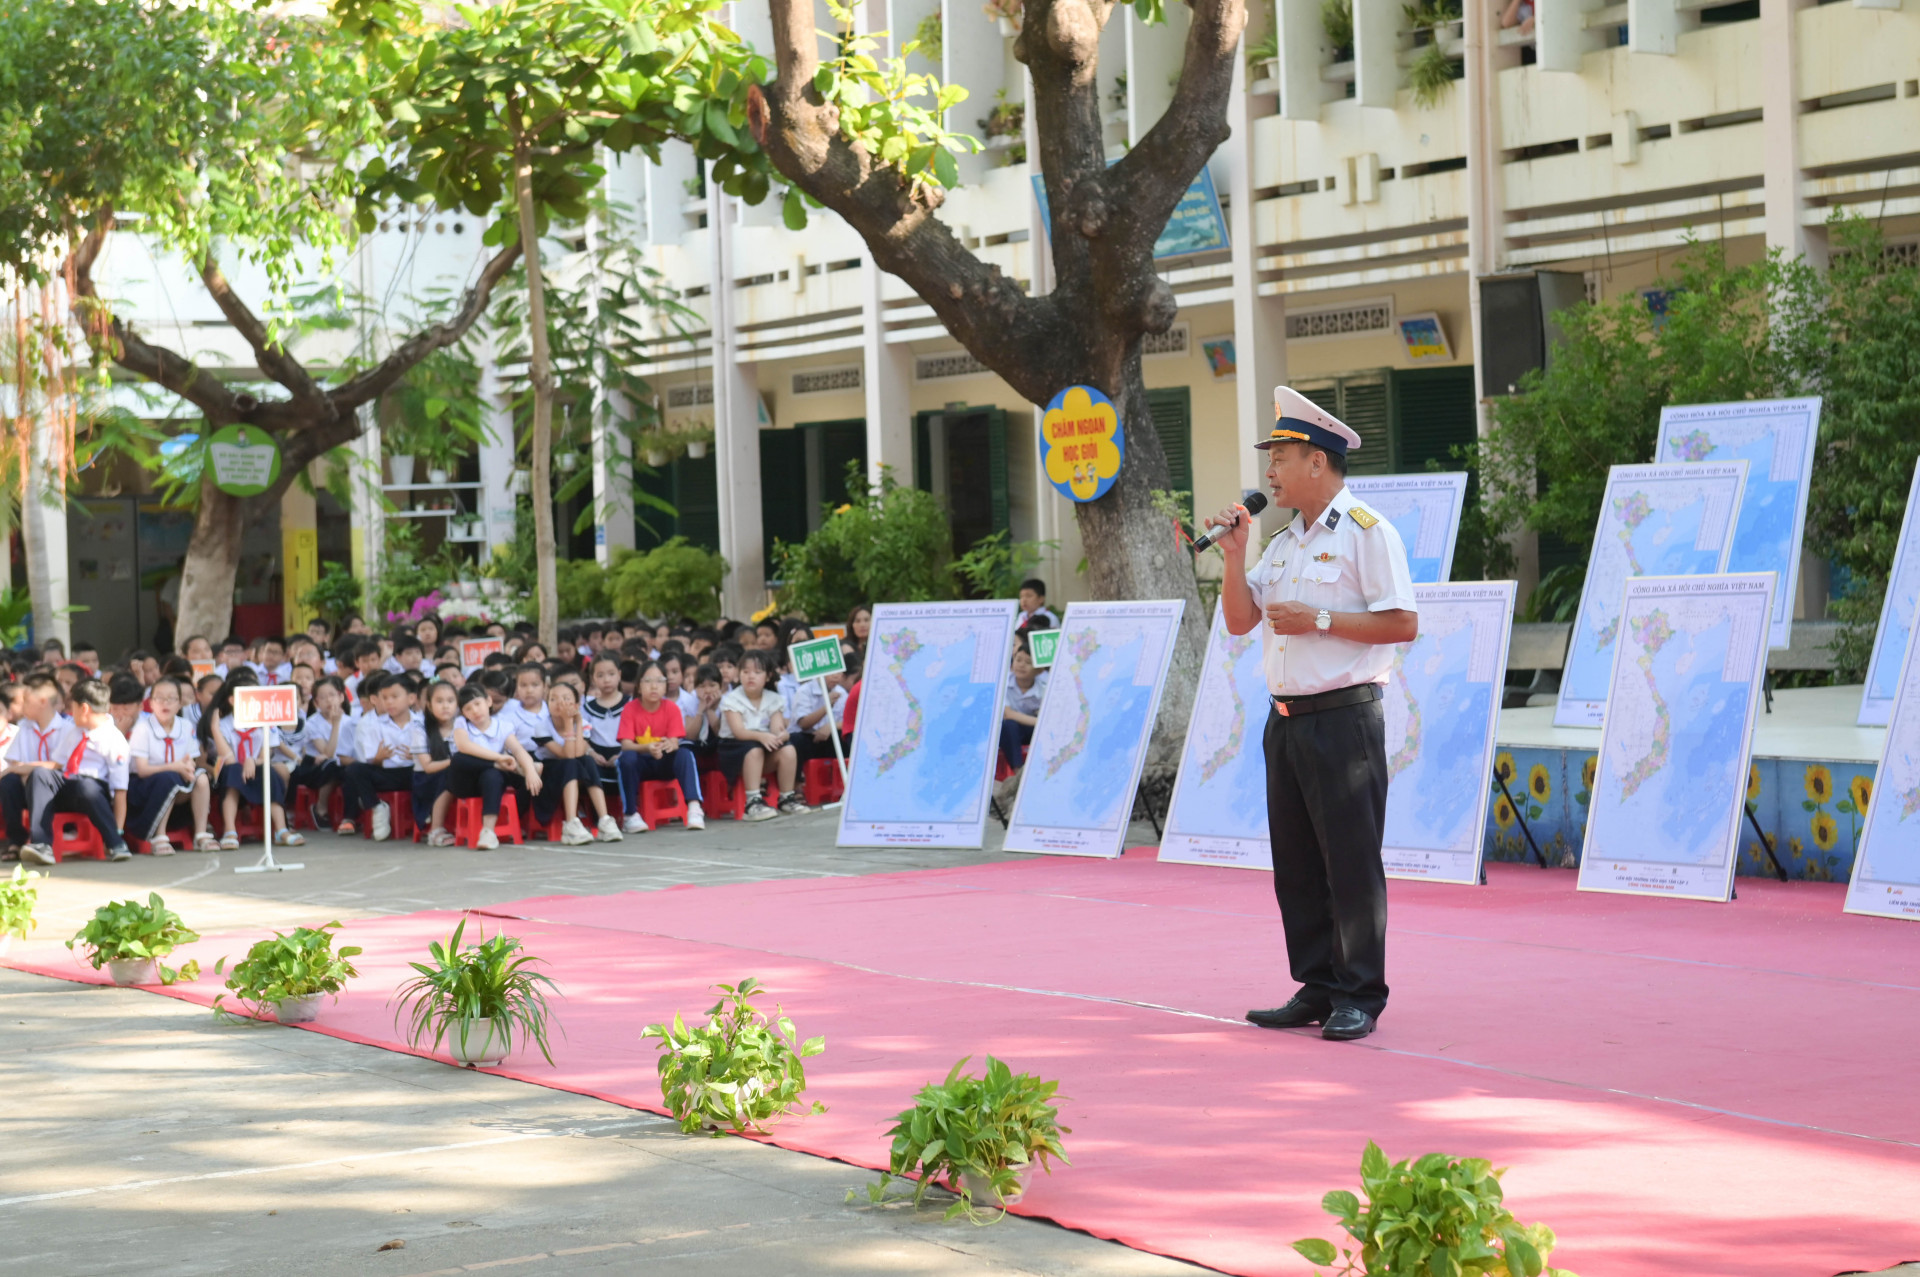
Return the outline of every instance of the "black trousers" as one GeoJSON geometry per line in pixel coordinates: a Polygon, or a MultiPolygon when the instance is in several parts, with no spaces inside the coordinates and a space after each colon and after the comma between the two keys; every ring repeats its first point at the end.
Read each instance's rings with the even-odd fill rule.
{"type": "Polygon", "coordinates": [[[1353,1006],[1377,1018],[1387,1003],[1388,989],[1384,974],[1387,915],[1386,884],[1381,854],[1388,779],[1383,706],[1375,701],[1285,718],[1270,710],[1264,735],[1270,836],[1276,895],[1282,916],[1292,977],[1301,985],[1301,998],[1332,1007],[1353,1006]]]}
{"type": "Polygon", "coordinates": [[[106,783],[96,778],[83,776],[65,777],[59,769],[36,769],[29,775],[26,786],[31,808],[31,837],[34,842],[45,845],[52,841],[52,820],[55,813],[75,813],[85,816],[98,830],[105,845],[109,848],[124,846],[124,838],[114,816],[111,793],[106,783]]]}
{"type": "Polygon", "coordinates": [[[23,843],[29,840],[27,821],[28,801],[25,776],[17,773],[0,775],[0,827],[0,835],[10,842],[23,843]]]}
{"type": "Polygon", "coordinates": [[[381,795],[411,791],[414,777],[414,769],[411,764],[404,767],[389,767],[378,764],[355,762],[346,765],[343,770],[342,782],[344,818],[355,821],[363,811],[368,811],[382,800],[381,795]]]}
{"type": "Polygon", "coordinates": [[[129,778],[126,833],[132,837],[149,842],[165,831],[175,800],[182,795],[190,795],[193,789],[193,781],[182,778],[178,773],[165,772],[142,776],[134,775],[129,778]]]}

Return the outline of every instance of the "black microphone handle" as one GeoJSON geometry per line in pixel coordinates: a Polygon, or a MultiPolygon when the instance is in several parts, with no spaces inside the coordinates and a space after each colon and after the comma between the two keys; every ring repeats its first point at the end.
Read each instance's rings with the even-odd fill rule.
{"type": "MultiPolygon", "coordinates": [[[[1252,492],[1242,503],[1250,519],[1258,514],[1268,503],[1262,494],[1252,492]]],[[[1194,543],[1194,553],[1200,553],[1214,546],[1214,534],[1210,533],[1197,539],[1194,543]]],[[[1233,530],[1230,528],[1217,530],[1222,532],[1233,530]]],[[[1237,522],[1232,527],[1236,528],[1241,525],[1237,522]]]]}

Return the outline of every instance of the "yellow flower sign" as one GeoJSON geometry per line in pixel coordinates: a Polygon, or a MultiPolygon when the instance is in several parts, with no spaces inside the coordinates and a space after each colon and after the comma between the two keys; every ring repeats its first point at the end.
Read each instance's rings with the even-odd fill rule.
{"type": "Polygon", "coordinates": [[[1055,395],[1045,410],[1040,439],[1043,466],[1048,478],[1060,493],[1075,501],[1090,501],[1104,495],[1113,485],[1124,456],[1124,439],[1116,406],[1099,390],[1085,386],[1070,386],[1055,395]]]}

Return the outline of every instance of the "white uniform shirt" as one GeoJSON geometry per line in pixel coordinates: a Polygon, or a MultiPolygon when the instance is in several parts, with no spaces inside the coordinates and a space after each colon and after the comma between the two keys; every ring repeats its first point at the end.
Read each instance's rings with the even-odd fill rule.
{"type": "MultiPolygon", "coordinates": [[[[800,720],[810,714],[822,711],[826,708],[826,699],[822,692],[820,680],[812,679],[801,681],[789,673],[780,676],[778,692],[784,704],[790,727],[800,731],[800,720]]],[[[811,731],[825,724],[818,721],[803,730],[811,731]]],[[[687,717],[687,709],[682,705],[683,718],[687,717]]],[[[699,706],[695,695],[695,710],[699,706]]]]}
{"type": "Polygon", "coordinates": [[[602,706],[595,697],[590,696],[582,702],[581,707],[586,737],[592,744],[607,749],[619,748],[618,729],[623,710],[631,698],[622,694],[613,706],[602,706]]]}
{"type": "Polygon", "coordinates": [[[103,781],[111,791],[127,790],[129,770],[129,748],[127,739],[111,721],[103,721],[84,734],[83,740],[75,731],[75,739],[67,746],[70,759],[75,748],[82,750],[72,773],[78,777],[89,777],[103,781]]]}
{"type": "Polygon", "coordinates": [[[771,719],[774,713],[785,713],[785,703],[777,692],[763,689],[757,708],[742,688],[736,688],[723,695],[720,704],[720,734],[722,739],[733,739],[733,734],[727,715],[730,710],[740,716],[742,730],[752,732],[771,731],[771,719]]]}
{"type": "Polygon", "coordinates": [[[1032,688],[1023,691],[1009,672],[1005,693],[1005,709],[1033,717],[1038,716],[1047,689],[1049,672],[1045,669],[1036,671],[1032,688]]]}
{"type": "Polygon", "coordinates": [[[199,744],[194,726],[177,713],[170,728],[163,729],[151,714],[142,716],[136,724],[129,740],[131,756],[144,758],[151,764],[160,766],[198,758],[199,744]]]}
{"type": "Polygon", "coordinates": [[[412,768],[413,760],[410,746],[413,722],[410,714],[398,722],[386,714],[363,714],[356,728],[355,753],[360,760],[372,760],[383,743],[390,748],[390,754],[380,765],[386,768],[412,768]]]}
{"type": "Polygon", "coordinates": [[[507,753],[507,741],[513,734],[509,726],[500,715],[493,716],[486,729],[476,728],[463,714],[454,728],[453,741],[456,751],[462,740],[503,754],[507,753]]]}
{"type": "MultiPolygon", "coordinates": [[[[1356,499],[1344,486],[1318,520],[1308,528],[1297,511],[1291,524],[1273,537],[1256,564],[1248,570],[1247,579],[1256,606],[1263,609],[1268,602],[1292,601],[1336,613],[1417,610],[1404,544],[1391,523],[1356,499]]],[[[1394,645],[1361,643],[1313,631],[1295,635],[1275,635],[1262,616],[1259,626],[1263,647],[1263,665],[1270,694],[1282,696],[1308,695],[1366,683],[1386,683],[1392,665],[1394,645]]]]}
{"type": "Polygon", "coordinates": [[[337,725],[337,750],[328,758],[339,759],[342,755],[351,759],[353,752],[353,742],[356,729],[353,718],[343,712],[336,725],[316,710],[308,715],[302,732],[301,749],[304,757],[321,760],[324,747],[335,742],[337,725]]]}
{"type": "Polygon", "coordinates": [[[494,717],[496,721],[503,722],[528,752],[533,755],[538,747],[536,743],[540,739],[555,740],[558,734],[553,725],[549,710],[543,702],[536,710],[528,710],[515,698],[505,703],[494,717]]]}
{"type": "Polygon", "coordinates": [[[247,662],[246,667],[254,671],[262,685],[276,685],[290,682],[292,678],[292,666],[290,662],[283,662],[277,666],[269,667],[259,662],[247,662]]]}
{"type": "Polygon", "coordinates": [[[675,698],[685,723],[691,723],[699,711],[699,699],[697,693],[689,686],[683,686],[675,698]]]}
{"type": "Polygon", "coordinates": [[[18,730],[5,755],[7,763],[23,762],[50,761],[63,763],[77,741],[68,735],[74,730],[70,717],[57,713],[49,725],[44,729],[31,719],[23,719],[18,725],[18,730]],[[65,752],[60,749],[64,742],[65,752]]]}

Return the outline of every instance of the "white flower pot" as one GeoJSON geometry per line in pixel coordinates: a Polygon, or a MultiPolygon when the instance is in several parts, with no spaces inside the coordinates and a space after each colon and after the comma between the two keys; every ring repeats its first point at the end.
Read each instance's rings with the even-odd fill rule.
{"type": "Polygon", "coordinates": [[[431,468],[428,473],[429,482],[437,486],[446,484],[449,480],[449,472],[443,468],[431,468]]]}
{"type": "Polygon", "coordinates": [[[495,578],[484,578],[481,583],[483,595],[489,598],[498,598],[506,596],[508,587],[504,580],[495,578]]]}
{"type": "Polygon", "coordinates": [[[1023,1166],[1014,1168],[1017,1183],[1013,1192],[1002,1199],[993,1190],[990,1177],[971,1171],[962,1172],[962,1181],[972,1198],[976,1207],[988,1207],[1017,1204],[1023,1197],[1032,1175],[1035,1163],[1029,1162],[1023,1166]]]}
{"type": "Polygon", "coordinates": [[[322,992],[291,997],[279,1002],[276,1007],[276,1017],[279,1023],[285,1025],[311,1022],[317,1018],[321,1003],[325,996],[322,992]]]}
{"type": "Polygon", "coordinates": [[[1007,38],[1013,38],[1019,34],[1019,28],[1008,18],[1004,16],[998,16],[997,21],[1000,36],[1007,38]]]}
{"type": "Polygon", "coordinates": [[[449,1051],[455,1061],[467,1065],[491,1067],[500,1063],[507,1054],[505,1043],[495,1031],[491,1019],[481,1018],[449,1025],[446,1040],[449,1051]]]}
{"type": "Polygon", "coordinates": [[[709,444],[705,441],[690,441],[687,445],[687,454],[690,459],[702,459],[707,456],[709,444]]]}
{"type": "Polygon", "coordinates": [[[104,966],[114,984],[124,986],[156,984],[160,981],[157,959],[130,959],[105,962],[104,966]]]}
{"type": "Polygon", "coordinates": [[[452,589],[455,597],[465,599],[473,599],[478,597],[478,588],[475,582],[469,581],[459,581],[452,584],[452,589]]]}
{"type": "Polygon", "coordinates": [[[652,448],[646,448],[644,454],[644,459],[649,466],[658,467],[668,465],[671,460],[671,455],[666,449],[652,448]]]}
{"type": "Polygon", "coordinates": [[[388,458],[391,485],[397,486],[407,486],[413,484],[415,459],[412,455],[393,455],[388,458]]]}
{"type": "Polygon", "coordinates": [[[576,453],[563,453],[558,456],[559,467],[562,472],[571,472],[577,469],[579,458],[576,453]]]}
{"type": "Polygon", "coordinates": [[[509,491],[515,495],[525,495],[530,492],[531,480],[530,472],[525,470],[515,470],[510,478],[509,491]]]}

